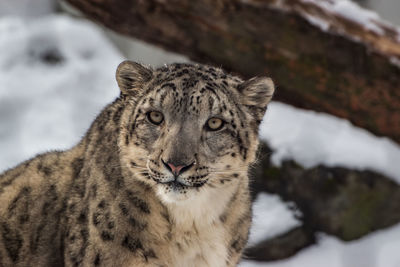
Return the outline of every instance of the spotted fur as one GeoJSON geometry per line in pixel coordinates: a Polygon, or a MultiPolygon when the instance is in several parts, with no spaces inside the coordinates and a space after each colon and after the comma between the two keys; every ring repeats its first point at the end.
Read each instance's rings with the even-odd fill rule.
{"type": "Polygon", "coordinates": [[[255,78],[245,82],[214,67],[188,64],[173,64],[154,70],[133,62],[125,61],[117,69],[117,79],[121,92],[120,97],[102,111],[79,144],[67,151],[42,154],[0,175],[0,266],[214,266],[236,266],[247,240],[251,216],[247,171],[256,156],[258,126],[274,91],[272,81],[267,78],[255,78]],[[215,131],[206,127],[209,118],[218,118],[224,122],[222,128],[215,131]],[[149,121],[149,114],[152,110],[163,116],[162,122],[157,125],[149,121]],[[177,166],[186,166],[181,175],[173,175],[168,167],[171,162],[177,166]]]}

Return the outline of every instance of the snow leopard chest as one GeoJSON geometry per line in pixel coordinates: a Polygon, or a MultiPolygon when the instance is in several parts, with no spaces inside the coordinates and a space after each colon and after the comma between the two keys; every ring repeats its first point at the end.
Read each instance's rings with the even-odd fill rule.
{"type": "Polygon", "coordinates": [[[215,225],[211,228],[205,229],[199,229],[195,226],[189,230],[185,230],[175,234],[174,241],[170,246],[170,255],[174,255],[171,259],[171,266],[184,267],[217,266],[226,266],[226,261],[228,254],[225,234],[225,231],[221,225],[215,225]]]}

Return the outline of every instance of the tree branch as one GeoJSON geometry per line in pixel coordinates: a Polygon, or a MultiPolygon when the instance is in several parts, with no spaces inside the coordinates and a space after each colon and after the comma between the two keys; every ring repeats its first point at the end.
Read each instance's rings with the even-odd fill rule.
{"type": "Polygon", "coordinates": [[[351,19],[348,14],[337,12],[339,1],[333,0],[201,0],[197,1],[181,0],[66,0],[89,17],[118,32],[156,44],[166,49],[186,55],[196,61],[222,66],[247,78],[256,75],[269,75],[274,79],[278,87],[276,99],[301,107],[326,112],[348,119],[356,125],[363,127],[378,135],[386,135],[400,143],[400,39],[398,30],[386,24],[367,12],[360,10],[355,19],[351,19]],[[368,21],[366,25],[358,23],[362,20],[368,21]]]}

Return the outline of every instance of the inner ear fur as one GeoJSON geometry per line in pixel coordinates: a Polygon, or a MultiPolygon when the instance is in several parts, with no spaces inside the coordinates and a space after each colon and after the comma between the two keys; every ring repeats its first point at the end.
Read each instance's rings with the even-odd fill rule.
{"type": "Polygon", "coordinates": [[[151,80],[153,76],[153,72],[151,69],[144,66],[138,63],[132,61],[126,60],[119,64],[117,68],[116,75],[116,79],[119,87],[123,95],[136,95],[138,91],[142,89],[145,84],[151,80]]]}

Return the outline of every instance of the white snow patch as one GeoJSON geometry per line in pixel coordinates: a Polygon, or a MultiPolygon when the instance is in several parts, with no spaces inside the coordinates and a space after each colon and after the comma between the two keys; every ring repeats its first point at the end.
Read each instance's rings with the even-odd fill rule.
{"type": "Polygon", "coordinates": [[[400,224],[387,229],[378,231],[356,241],[348,242],[344,242],[334,237],[321,234],[317,244],[302,250],[300,253],[288,259],[265,263],[260,263],[249,261],[241,261],[240,267],[305,267],[394,267],[400,266],[400,256],[399,252],[400,242],[400,224]]]}
{"type": "MultiPolygon", "coordinates": [[[[301,2],[322,8],[323,12],[307,12],[298,7],[292,5],[291,1],[283,0],[278,0],[268,4],[272,8],[287,12],[298,12],[311,24],[326,32],[334,29],[335,33],[342,35],[356,42],[362,42],[360,36],[347,33],[344,28],[337,28],[333,22],[339,17],[343,18],[359,25],[365,29],[378,35],[383,35],[386,31],[385,27],[396,33],[395,41],[400,42],[400,28],[387,21],[382,18],[374,11],[361,7],[357,3],[350,0],[300,0],[301,2]]],[[[256,7],[265,4],[261,1],[240,0],[242,2],[256,7]]],[[[390,61],[394,66],[399,67],[398,61],[394,57],[390,61]]]]}
{"type": "Polygon", "coordinates": [[[64,16],[51,16],[40,19],[34,20],[25,20],[15,17],[8,17],[0,18],[0,52],[0,86],[0,171],[34,155],[39,152],[44,152],[50,149],[66,149],[79,141],[101,108],[111,101],[118,95],[119,91],[114,78],[116,67],[122,61],[122,57],[103,36],[95,25],[86,21],[81,21],[64,16]],[[51,64],[43,58],[53,58],[60,59],[59,63],[51,64]]]}
{"type": "MultiPolygon", "coordinates": [[[[327,11],[333,14],[336,14],[361,25],[367,29],[380,35],[384,33],[384,31],[382,28],[377,22],[388,25],[390,24],[386,22],[375,12],[361,7],[356,3],[349,0],[322,0],[301,0],[306,3],[311,3],[322,8],[327,11]]],[[[315,18],[309,19],[310,22],[317,26],[321,23],[315,23],[315,18]]],[[[322,31],[326,29],[326,27],[321,27],[322,31]]],[[[313,15],[309,17],[314,17],[313,15]]]]}
{"type": "Polygon", "coordinates": [[[302,224],[296,217],[301,215],[299,211],[295,212],[295,203],[286,203],[282,201],[278,195],[267,194],[263,192],[258,194],[253,206],[253,219],[249,237],[248,246],[254,245],[263,240],[277,236],[286,232],[295,227],[296,227],[302,224]]]}
{"type": "Polygon", "coordinates": [[[362,170],[369,169],[385,174],[400,183],[400,146],[389,139],[384,137],[377,137],[365,130],[354,126],[346,120],[335,117],[327,114],[299,109],[279,102],[272,102],[260,127],[260,138],[270,144],[271,148],[275,151],[272,157],[272,162],[276,165],[280,165],[283,159],[293,159],[304,167],[313,167],[317,165],[322,164],[329,166],[340,166],[362,170]]]}
{"type": "MultiPolygon", "coordinates": [[[[400,68],[400,58],[396,57],[391,57],[390,60],[391,63],[396,66],[400,68]]],[[[399,43],[400,41],[400,36],[399,38],[399,43]]]]}
{"type": "Polygon", "coordinates": [[[54,12],[56,8],[56,0],[0,0],[0,17],[5,16],[17,16],[29,18],[38,17],[54,12]]]}
{"type": "Polygon", "coordinates": [[[304,14],[305,17],[308,21],[309,22],[315,26],[316,26],[322,30],[323,31],[328,31],[330,27],[330,22],[322,18],[308,14],[304,14]]]}

